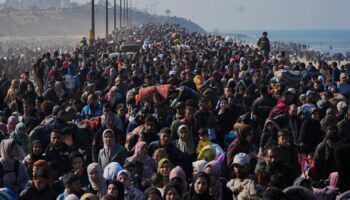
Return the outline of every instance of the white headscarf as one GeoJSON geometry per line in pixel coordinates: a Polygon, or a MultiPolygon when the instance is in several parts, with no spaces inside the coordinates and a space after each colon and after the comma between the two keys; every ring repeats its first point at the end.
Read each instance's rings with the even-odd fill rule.
{"type": "Polygon", "coordinates": [[[92,188],[93,189],[97,191],[97,196],[100,198],[107,194],[107,188],[106,181],[103,176],[103,170],[101,166],[97,163],[92,163],[88,165],[87,170],[90,184],[92,188]],[[90,174],[93,170],[96,170],[97,172],[98,180],[97,182],[93,181],[90,174]]]}

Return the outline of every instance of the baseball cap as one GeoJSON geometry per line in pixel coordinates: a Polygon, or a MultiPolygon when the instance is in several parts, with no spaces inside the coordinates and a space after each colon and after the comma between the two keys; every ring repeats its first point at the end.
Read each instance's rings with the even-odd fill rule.
{"type": "Polygon", "coordinates": [[[169,72],[170,77],[171,76],[176,76],[176,71],[172,70],[169,72]]]}
{"type": "Polygon", "coordinates": [[[288,90],[286,90],[293,94],[296,94],[296,90],[293,88],[288,88],[288,90]]]}
{"type": "Polygon", "coordinates": [[[346,77],[347,77],[347,74],[345,73],[341,73],[340,76],[341,78],[346,77]]]}
{"type": "Polygon", "coordinates": [[[234,159],[232,164],[237,164],[241,166],[243,166],[250,163],[250,160],[248,155],[244,153],[239,153],[235,155],[234,159]]]}

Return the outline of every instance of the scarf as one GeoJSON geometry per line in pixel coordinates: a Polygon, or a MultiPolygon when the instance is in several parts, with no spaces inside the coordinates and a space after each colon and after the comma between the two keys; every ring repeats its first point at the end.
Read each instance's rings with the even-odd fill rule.
{"type": "Polygon", "coordinates": [[[192,137],[190,137],[189,132],[190,134],[189,129],[187,125],[180,125],[177,130],[177,131],[179,138],[177,141],[176,146],[183,152],[187,154],[192,154],[196,152],[195,146],[193,142],[192,137]],[[186,141],[181,140],[180,137],[180,133],[182,129],[185,129],[185,131],[188,136],[186,141]]]}
{"type": "Polygon", "coordinates": [[[132,160],[135,160],[141,162],[141,163],[145,163],[145,162],[148,157],[148,155],[145,156],[141,155],[141,149],[145,146],[149,147],[148,146],[147,143],[143,141],[138,142],[135,146],[135,150],[134,153],[132,157],[132,160]]]}
{"type": "Polygon", "coordinates": [[[117,95],[116,96],[117,91],[117,87],[116,86],[112,86],[108,93],[106,95],[106,99],[109,103],[110,101],[110,103],[113,107],[116,101],[117,95]],[[115,94],[112,94],[113,93],[115,94]]]}
{"type": "Polygon", "coordinates": [[[119,172],[123,169],[121,165],[117,162],[113,162],[109,163],[104,169],[103,176],[106,180],[114,180],[117,176],[119,172]]]}
{"type": "Polygon", "coordinates": [[[15,140],[23,149],[27,154],[29,151],[29,138],[27,134],[25,133],[21,134],[20,131],[20,129],[26,129],[26,125],[23,123],[21,122],[16,125],[15,130],[11,135],[10,138],[15,140]]]}
{"type": "Polygon", "coordinates": [[[15,127],[19,122],[18,118],[17,117],[12,115],[12,116],[9,117],[7,123],[7,134],[9,134],[13,131],[14,131],[11,126],[15,127]]]}
{"type": "Polygon", "coordinates": [[[62,83],[60,81],[56,81],[55,84],[55,92],[58,98],[61,98],[63,96],[64,92],[64,90],[62,88],[62,83]]]}
{"type": "Polygon", "coordinates": [[[216,179],[216,181],[215,183],[212,187],[212,195],[214,198],[215,199],[222,199],[222,185],[219,179],[220,178],[221,170],[221,165],[218,161],[214,160],[209,162],[208,162],[206,166],[203,168],[206,169],[208,167],[212,168],[212,169],[214,172],[213,176],[214,175],[216,179]]]}
{"type": "Polygon", "coordinates": [[[88,165],[87,170],[90,184],[92,188],[93,189],[97,191],[97,195],[100,199],[101,198],[106,194],[107,194],[107,188],[106,181],[103,177],[103,170],[101,166],[97,163],[92,163],[88,165]],[[97,182],[94,182],[91,177],[90,172],[91,174],[94,169],[97,173],[98,178],[97,182]]]}
{"type": "Polygon", "coordinates": [[[207,161],[203,160],[199,160],[192,162],[192,164],[193,168],[197,170],[197,172],[203,172],[204,170],[205,165],[208,163],[207,161]]]}
{"type": "Polygon", "coordinates": [[[112,150],[115,144],[115,142],[114,138],[115,140],[115,135],[113,130],[111,129],[106,129],[103,131],[102,138],[104,138],[105,134],[110,133],[111,133],[112,137],[112,143],[111,147],[108,147],[104,142],[104,147],[106,150],[107,148],[110,153],[111,150],[111,148],[112,150]]]}
{"type": "Polygon", "coordinates": [[[185,172],[184,171],[180,166],[176,166],[176,167],[172,169],[169,175],[169,178],[170,182],[173,178],[177,178],[181,179],[184,185],[183,191],[180,192],[184,193],[188,191],[188,184],[186,178],[185,172]]]}

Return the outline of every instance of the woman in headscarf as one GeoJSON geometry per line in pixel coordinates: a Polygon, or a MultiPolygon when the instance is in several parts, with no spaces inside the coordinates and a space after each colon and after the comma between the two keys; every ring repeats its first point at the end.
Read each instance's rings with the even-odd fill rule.
{"type": "Polygon", "coordinates": [[[142,182],[144,183],[149,182],[152,175],[155,172],[156,168],[156,164],[154,160],[148,154],[148,147],[147,143],[143,141],[139,141],[135,146],[134,155],[128,158],[127,157],[126,163],[134,163],[142,167],[139,169],[144,169],[140,172],[142,175],[142,182]]]}
{"type": "Polygon", "coordinates": [[[121,164],[124,164],[124,162],[128,154],[124,147],[119,144],[116,144],[115,141],[114,131],[111,129],[106,129],[105,131],[104,129],[102,136],[103,138],[104,148],[100,150],[98,158],[98,164],[99,162],[103,169],[104,168],[111,162],[117,162],[121,164]]]}
{"type": "Polygon", "coordinates": [[[19,92],[19,88],[20,82],[18,79],[13,79],[11,82],[10,88],[8,89],[7,94],[4,100],[7,105],[9,105],[11,103],[16,101],[17,97],[17,93],[19,92]]]}
{"type": "Polygon", "coordinates": [[[208,145],[204,147],[200,152],[198,156],[198,160],[204,160],[208,162],[209,162],[215,159],[216,157],[216,152],[213,146],[212,145],[208,145]]]}
{"type": "Polygon", "coordinates": [[[169,175],[169,178],[170,182],[175,182],[179,185],[181,186],[181,194],[188,192],[188,185],[186,176],[184,171],[180,166],[176,166],[176,167],[172,169],[169,175]]]}
{"type": "Polygon", "coordinates": [[[168,183],[169,181],[169,176],[171,171],[172,165],[172,164],[169,159],[165,158],[161,159],[158,163],[157,173],[161,174],[163,178],[163,183],[164,185],[168,183]]]}
{"type": "Polygon", "coordinates": [[[277,134],[281,129],[275,121],[270,119],[267,119],[264,126],[262,136],[261,134],[261,138],[259,146],[259,153],[260,155],[264,155],[267,147],[272,145],[276,145],[278,141],[278,136],[277,134]]]}
{"type": "Polygon", "coordinates": [[[14,192],[18,193],[23,190],[28,180],[28,178],[26,170],[24,165],[16,159],[18,156],[20,150],[20,146],[17,144],[15,140],[11,139],[4,139],[0,144],[0,162],[2,169],[3,174],[2,179],[2,185],[3,187],[7,187],[14,191],[14,192]]]}
{"type": "Polygon", "coordinates": [[[37,97],[37,93],[36,93],[33,85],[32,84],[28,84],[27,87],[22,96],[24,100],[35,101],[36,97],[37,97]]]}
{"type": "Polygon", "coordinates": [[[29,144],[29,137],[26,132],[26,125],[23,123],[21,122],[17,124],[14,132],[11,133],[10,138],[15,140],[22,148],[25,152],[26,154],[29,153],[30,149],[29,144]]]}
{"type": "Polygon", "coordinates": [[[103,196],[107,194],[107,182],[103,177],[103,170],[101,166],[97,163],[92,163],[88,166],[87,170],[90,184],[88,188],[89,188],[89,192],[90,192],[98,196],[98,198],[102,198],[103,196]]]}
{"type": "Polygon", "coordinates": [[[16,116],[12,115],[8,118],[7,123],[7,134],[10,135],[14,130],[15,132],[15,128],[16,126],[19,122],[18,118],[16,116]]]}
{"type": "Polygon", "coordinates": [[[234,130],[235,129],[237,134],[237,138],[229,145],[227,152],[227,165],[230,166],[232,162],[235,155],[242,152],[252,156],[252,158],[256,157],[257,149],[252,143],[253,137],[254,139],[254,134],[253,130],[250,125],[240,123],[236,123],[234,126],[234,130]]]}
{"type": "Polygon", "coordinates": [[[206,173],[202,172],[199,172],[195,177],[192,183],[192,185],[190,191],[185,195],[184,200],[214,200],[214,198],[213,197],[209,195],[209,188],[210,182],[209,177],[206,173]]]}
{"type": "Polygon", "coordinates": [[[44,151],[43,147],[40,141],[41,140],[33,140],[31,144],[31,149],[29,154],[23,159],[23,163],[27,168],[27,172],[30,178],[31,176],[32,178],[33,170],[32,172],[33,165],[36,161],[45,159],[44,158],[44,156],[42,155],[44,151]]]}
{"type": "Polygon", "coordinates": [[[198,160],[194,162],[192,162],[193,170],[193,177],[195,177],[199,172],[203,172],[204,170],[205,165],[208,163],[206,160],[198,160]]]}
{"type": "Polygon", "coordinates": [[[54,90],[55,88],[55,92],[57,96],[59,99],[62,98],[62,97],[65,93],[65,91],[62,86],[62,83],[60,81],[56,81],[55,83],[54,90]]]}
{"type": "Polygon", "coordinates": [[[110,103],[113,110],[115,110],[116,106],[119,104],[122,99],[122,95],[117,91],[117,86],[112,86],[109,91],[106,95],[106,101],[110,103]]]}
{"type": "Polygon", "coordinates": [[[221,167],[219,162],[214,160],[209,162],[208,162],[206,166],[204,168],[204,172],[209,175],[210,179],[210,195],[216,199],[220,200],[223,199],[223,194],[222,185],[219,179],[220,177],[221,171],[221,167]]]}
{"type": "Polygon", "coordinates": [[[187,125],[180,125],[177,130],[178,136],[179,140],[178,138],[175,142],[175,145],[179,150],[188,155],[192,157],[195,156],[196,151],[194,143],[189,129],[187,125]]]}
{"type": "Polygon", "coordinates": [[[168,158],[168,156],[166,150],[163,148],[159,148],[157,149],[156,149],[152,156],[153,160],[157,163],[162,159],[164,158],[168,158]]]}
{"type": "Polygon", "coordinates": [[[144,194],[139,190],[132,185],[132,178],[130,173],[126,170],[122,170],[118,173],[117,180],[119,181],[123,184],[124,188],[124,200],[143,200],[144,198],[144,194]]]}
{"type": "Polygon", "coordinates": [[[112,180],[116,179],[118,174],[123,168],[119,163],[116,162],[112,162],[108,164],[104,169],[103,177],[107,180],[109,181],[112,180]]]}

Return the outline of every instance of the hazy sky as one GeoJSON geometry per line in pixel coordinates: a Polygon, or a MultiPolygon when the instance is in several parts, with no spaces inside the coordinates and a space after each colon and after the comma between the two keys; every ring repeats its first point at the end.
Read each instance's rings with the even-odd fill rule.
{"type": "MultiPolygon", "coordinates": [[[[148,9],[152,14],[154,6],[156,14],[165,14],[166,9],[171,10],[171,14],[189,19],[197,23],[209,32],[215,29],[219,29],[220,31],[229,30],[262,29],[268,30],[273,29],[350,29],[350,0],[131,0],[135,6],[139,9],[148,9]]],[[[91,0],[70,0],[72,1],[85,3],[91,0]]]]}

